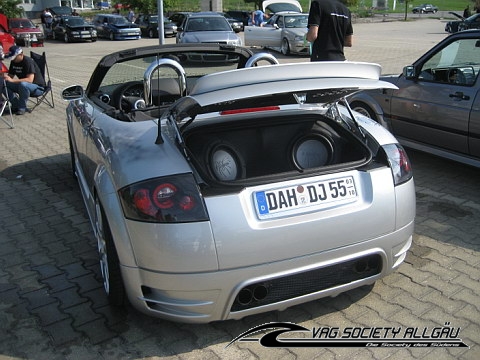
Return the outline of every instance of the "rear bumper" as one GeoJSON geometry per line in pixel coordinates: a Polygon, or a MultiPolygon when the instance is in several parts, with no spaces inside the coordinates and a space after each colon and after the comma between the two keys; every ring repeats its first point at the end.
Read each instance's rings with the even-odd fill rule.
{"type": "MultiPolygon", "coordinates": [[[[219,320],[236,319],[267,311],[282,310],[292,306],[324,297],[335,296],[342,292],[372,283],[389,274],[402,263],[411,244],[414,225],[413,220],[397,231],[376,238],[340,248],[297,258],[255,266],[228,270],[197,273],[185,273],[179,274],[154,272],[132,267],[123,267],[122,272],[130,301],[135,308],[150,315],[180,322],[195,323],[205,323],[219,320]],[[368,259],[373,257],[380,260],[378,270],[344,282],[340,279],[327,288],[308,289],[308,293],[299,292],[289,298],[267,303],[258,302],[258,306],[249,303],[245,306],[239,305],[238,297],[240,292],[265,283],[280,286],[304,273],[317,273],[323,269],[339,269],[351,267],[358,260],[368,259]]],[[[276,292],[284,292],[282,288],[276,288],[276,292]]]]}

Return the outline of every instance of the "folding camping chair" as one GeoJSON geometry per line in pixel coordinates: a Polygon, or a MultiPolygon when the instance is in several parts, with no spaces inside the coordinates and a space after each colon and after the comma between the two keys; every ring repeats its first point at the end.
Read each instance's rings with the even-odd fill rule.
{"type": "Polygon", "coordinates": [[[46,86],[44,91],[41,95],[37,96],[30,96],[29,100],[34,103],[33,107],[29,111],[31,112],[38,106],[43,103],[46,104],[52,108],[54,108],[54,101],[52,87],[45,52],[42,53],[42,55],[32,52],[29,53],[31,57],[37,64],[46,83],[46,86]]]}
{"type": "Polygon", "coordinates": [[[14,122],[10,103],[8,100],[8,94],[5,80],[3,77],[3,73],[8,72],[8,70],[2,62],[1,67],[1,71],[0,71],[2,76],[0,81],[2,81],[3,89],[3,93],[0,93],[0,119],[12,129],[14,128],[14,122]],[[8,109],[8,114],[6,113],[8,109]]]}

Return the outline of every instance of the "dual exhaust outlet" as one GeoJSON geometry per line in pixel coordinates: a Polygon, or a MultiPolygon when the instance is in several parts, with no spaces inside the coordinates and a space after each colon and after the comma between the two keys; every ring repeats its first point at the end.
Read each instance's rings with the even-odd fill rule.
{"type": "MultiPolygon", "coordinates": [[[[273,284],[265,283],[258,283],[249,285],[241,289],[234,302],[243,307],[247,307],[255,306],[257,302],[260,307],[262,301],[266,299],[270,292],[270,289],[273,284]]],[[[373,255],[364,257],[350,264],[350,274],[354,273],[359,275],[361,277],[368,277],[378,273],[381,266],[381,258],[377,255],[373,255]]],[[[324,290],[330,286],[325,284],[326,287],[319,286],[318,290],[324,290]]],[[[348,270],[345,269],[346,272],[340,277],[348,276],[348,270]]],[[[343,283],[340,278],[337,285],[343,283]]],[[[316,280],[321,284],[321,279],[316,280]]],[[[302,291],[298,294],[301,295],[302,291]]],[[[312,281],[315,281],[313,277],[312,281]]],[[[331,284],[332,286],[336,285],[331,284]]]]}
{"type": "Polygon", "coordinates": [[[254,302],[259,302],[265,299],[269,293],[268,288],[266,284],[254,284],[241,289],[237,296],[236,301],[239,305],[245,306],[249,305],[254,302]]]}

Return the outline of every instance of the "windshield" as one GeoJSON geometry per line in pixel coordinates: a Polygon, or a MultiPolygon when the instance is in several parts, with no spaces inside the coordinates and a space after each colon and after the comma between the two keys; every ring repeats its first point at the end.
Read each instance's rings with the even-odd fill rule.
{"type": "Polygon", "coordinates": [[[108,19],[110,24],[119,25],[130,25],[130,23],[126,18],[122,17],[113,17],[108,19]]]}
{"type": "Polygon", "coordinates": [[[65,21],[66,24],[72,26],[78,26],[85,25],[85,21],[80,17],[76,18],[66,18],[65,21]]]}
{"type": "MultiPolygon", "coordinates": [[[[164,57],[178,61],[185,70],[187,79],[187,87],[192,88],[196,79],[207,74],[215,72],[237,69],[241,60],[246,61],[240,55],[235,53],[215,52],[189,51],[187,52],[178,52],[165,55],[164,57]]],[[[104,93],[112,93],[114,89],[118,86],[128,82],[143,82],[145,72],[149,65],[159,58],[156,56],[147,56],[143,58],[138,58],[114,64],[105,75],[98,89],[104,93]]],[[[176,77],[175,72],[162,71],[162,74],[155,74],[154,77],[168,77],[166,78],[176,77]]]]}
{"type": "Polygon", "coordinates": [[[187,23],[185,31],[189,32],[198,31],[231,31],[231,28],[227,20],[223,17],[203,17],[201,18],[197,18],[189,19],[187,23]]]}
{"type": "Polygon", "coordinates": [[[19,20],[11,20],[10,25],[11,28],[35,28],[35,26],[30,20],[26,19],[23,19],[19,20]]]}
{"type": "Polygon", "coordinates": [[[308,24],[308,15],[303,15],[301,16],[285,16],[285,27],[288,28],[306,28],[308,24]]]}

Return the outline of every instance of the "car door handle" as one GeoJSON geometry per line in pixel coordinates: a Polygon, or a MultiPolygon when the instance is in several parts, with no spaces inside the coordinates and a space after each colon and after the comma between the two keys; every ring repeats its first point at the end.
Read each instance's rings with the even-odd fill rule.
{"type": "Polygon", "coordinates": [[[463,95],[465,94],[462,92],[455,92],[454,94],[450,94],[449,97],[452,98],[458,98],[462,100],[468,100],[471,98],[467,95],[463,95]]]}

